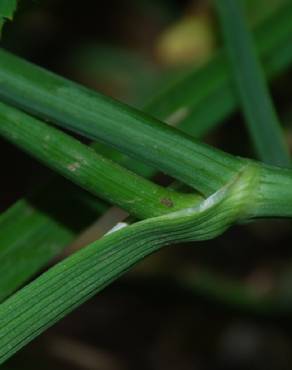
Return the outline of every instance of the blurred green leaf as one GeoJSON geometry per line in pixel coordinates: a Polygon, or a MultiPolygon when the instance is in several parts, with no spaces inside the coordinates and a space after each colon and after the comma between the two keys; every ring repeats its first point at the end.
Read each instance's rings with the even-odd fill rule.
{"type": "Polygon", "coordinates": [[[16,10],[18,1],[16,0],[1,0],[0,3],[0,34],[2,29],[2,28],[6,20],[12,20],[15,10],[16,10]]]}
{"type": "Polygon", "coordinates": [[[234,81],[249,132],[255,148],[260,159],[274,165],[280,165],[289,166],[290,162],[288,151],[272,100],[270,96],[262,68],[256,54],[256,50],[251,35],[249,31],[241,8],[238,2],[231,0],[216,0],[215,2],[222,28],[231,67],[233,71],[234,81]]]}

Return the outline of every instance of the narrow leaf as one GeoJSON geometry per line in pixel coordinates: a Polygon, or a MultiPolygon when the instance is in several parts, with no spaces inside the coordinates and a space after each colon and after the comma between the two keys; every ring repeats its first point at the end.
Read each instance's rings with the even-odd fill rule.
{"type": "Polygon", "coordinates": [[[106,204],[96,200],[85,192],[59,180],[54,179],[54,183],[50,182],[36,194],[18,201],[0,216],[0,258],[1,262],[0,279],[0,302],[12,293],[48,263],[51,259],[57,255],[86,227],[101,215],[106,208],[106,204]]]}
{"type": "Polygon", "coordinates": [[[234,78],[248,128],[259,158],[268,163],[276,165],[289,166],[290,162],[287,146],[284,140],[280,125],[275,112],[273,105],[259,61],[258,61],[252,38],[247,27],[239,1],[229,0],[215,0],[225,39],[227,48],[234,74],[234,78]]]}

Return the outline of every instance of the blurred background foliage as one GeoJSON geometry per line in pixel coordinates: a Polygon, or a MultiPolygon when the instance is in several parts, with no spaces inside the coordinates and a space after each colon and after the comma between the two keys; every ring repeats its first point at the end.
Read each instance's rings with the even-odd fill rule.
{"type": "MultiPolygon", "coordinates": [[[[1,368],[6,369],[63,369],[82,370],[165,369],[170,370],[213,369],[292,369],[292,314],[268,313],[264,307],[246,303],[249,297],[261,298],[274,291],[291,306],[292,261],[290,222],[272,220],[233,228],[224,235],[194,248],[190,245],[178,246],[162,251],[147,259],[124,277],[49,330],[1,368]],[[237,285],[242,283],[249,293],[238,295],[237,285]],[[222,290],[217,289],[207,271],[212,271],[222,290]]],[[[141,107],[165,86],[195,65],[199,68],[213,56],[221,42],[218,26],[211,1],[149,0],[119,0],[70,2],[63,0],[21,0],[14,21],[6,23],[1,40],[2,46],[31,61],[80,83],[135,106],[141,107]]],[[[0,202],[2,211],[20,197],[30,192],[51,175],[49,171],[1,139],[0,154],[11,159],[2,170],[0,202]]],[[[206,138],[207,142],[237,155],[254,156],[241,117],[237,112],[206,138]]],[[[289,141],[292,145],[291,123],[292,67],[272,83],[272,93],[289,141]]],[[[274,13],[276,9],[289,0],[246,0],[245,5],[250,24],[254,25],[274,13]]],[[[168,183],[166,176],[158,175],[157,181],[168,183]]],[[[97,222],[97,226],[102,234],[103,224],[97,222]]],[[[77,242],[71,249],[81,247],[77,242]]]]}

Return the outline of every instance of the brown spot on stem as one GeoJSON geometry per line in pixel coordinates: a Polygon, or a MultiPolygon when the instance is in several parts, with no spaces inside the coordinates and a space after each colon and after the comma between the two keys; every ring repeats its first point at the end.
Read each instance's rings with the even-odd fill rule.
{"type": "Polygon", "coordinates": [[[165,206],[170,208],[173,207],[173,201],[169,198],[162,198],[160,201],[161,204],[165,205],[165,206]]]}

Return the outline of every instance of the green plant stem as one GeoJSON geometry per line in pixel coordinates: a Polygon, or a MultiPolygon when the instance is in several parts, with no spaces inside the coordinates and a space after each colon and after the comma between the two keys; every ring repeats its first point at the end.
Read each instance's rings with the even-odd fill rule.
{"type": "Polygon", "coordinates": [[[269,94],[260,64],[257,58],[252,38],[246,25],[242,10],[238,1],[228,0],[215,0],[216,5],[221,23],[227,49],[229,55],[234,77],[248,128],[259,158],[271,164],[275,165],[290,166],[290,160],[287,146],[284,140],[283,136],[271,98],[269,94]]]}
{"type": "MultiPolygon", "coordinates": [[[[231,81],[231,74],[224,52],[220,51],[211,62],[202,68],[187,73],[184,78],[177,81],[155,98],[145,107],[146,111],[161,119],[166,119],[181,109],[181,113],[177,118],[177,122],[183,130],[200,137],[205,134],[213,127],[218,124],[231,112],[235,109],[238,101],[233,91],[231,81]]],[[[9,212],[9,216],[13,214],[13,218],[9,217],[4,214],[0,217],[11,221],[11,230],[20,230],[25,219],[29,217],[27,221],[30,225],[30,229],[21,240],[18,236],[19,232],[9,232],[9,229],[1,226],[1,236],[5,243],[6,257],[9,262],[9,250],[17,251],[19,264],[23,259],[22,254],[27,259],[26,249],[30,244],[31,248],[30,260],[34,259],[34,252],[40,247],[38,255],[42,258],[43,264],[47,261],[44,257],[46,253],[46,242],[59,245],[60,250],[76,235],[74,229],[67,228],[68,217],[74,214],[70,209],[71,200],[64,204],[61,199],[55,204],[51,203],[46,225],[43,213],[37,208],[33,208],[34,217],[30,216],[31,208],[30,200],[19,201],[9,212]],[[63,219],[67,221],[55,222],[55,214],[59,209],[64,211],[63,219]],[[48,228],[52,231],[44,238],[43,230],[48,228]],[[43,240],[38,245],[34,244],[34,240],[43,240]],[[22,222],[17,215],[21,216],[22,222]],[[67,235],[72,235],[69,239],[67,235]]],[[[292,46],[291,42],[292,28],[292,4],[288,4],[281,9],[255,29],[255,36],[256,44],[268,78],[272,78],[287,68],[292,58],[292,46]]],[[[11,258],[11,264],[3,264],[8,266],[7,271],[1,268],[1,290],[3,298],[10,293],[26,279],[24,273],[17,283],[10,286],[5,278],[11,270],[10,266],[13,262],[11,258]]],[[[17,58],[1,50],[0,66],[7,74],[17,58]]],[[[283,207],[288,208],[289,204],[283,198],[282,205],[278,207],[280,215],[283,207]]],[[[85,212],[88,207],[81,204],[78,207],[78,213],[85,212]]],[[[37,270],[29,272],[27,263],[25,265],[27,278],[37,270]]],[[[145,166],[148,172],[143,174],[149,176],[155,172],[145,166]]],[[[81,219],[76,218],[73,224],[81,226],[81,219]]],[[[69,196],[73,191],[69,189],[65,193],[69,196]]],[[[8,88],[0,84],[0,90],[8,88]]],[[[12,277],[11,281],[17,281],[17,277],[12,277]]],[[[23,62],[18,59],[21,68],[23,62]]],[[[3,90],[1,94],[8,98],[3,90]]],[[[93,204],[92,198],[87,204],[93,204]]],[[[98,213],[92,215],[91,221],[98,213]]],[[[24,108],[29,109],[27,102],[24,108]]],[[[15,104],[19,105],[19,98],[15,104]]],[[[137,167],[129,166],[135,170],[137,167]]],[[[279,205],[278,200],[274,203],[279,205]]]]}
{"type": "Polygon", "coordinates": [[[252,165],[247,167],[232,181],[214,195],[196,205],[192,205],[186,209],[169,214],[145,220],[112,233],[76,253],[55,266],[0,305],[0,363],[2,363],[14,353],[50,326],[103,288],[130,268],[135,263],[157,250],[174,242],[187,241],[200,241],[214,238],[243,216],[249,199],[249,194],[257,177],[257,168],[252,165]]]}
{"type": "Polygon", "coordinates": [[[209,198],[197,204],[189,204],[188,208],[162,216],[149,219],[125,228],[110,235],[82,250],[57,265],[13,296],[0,306],[0,361],[4,361],[19,349],[43,331],[126,271],[136,262],[163,246],[180,241],[203,240],[213,238],[221,233],[229,226],[239,220],[245,219],[256,202],[256,195],[263,179],[260,165],[247,160],[245,165],[233,180],[209,198]]]}
{"type": "MultiPolygon", "coordinates": [[[[164,120],[176,114],[176,121],[181,124],[181,129],[187,132],[192,131],[194,135],[201,136],[206,133],[213,127],[223,121],[223,119],[235,109],[238,104],[238,100],[233,92],[231,72],[224,52],[220,51],[216,57],[203,68],[194,70],[187,74],[157,97],[146,107],[146,111],[160,119],[164,120]]],[[[33,90],[26,88],[31,84],[47,80],[47,71],[36,71],[34,66],[0,49],[0,96],[7,101],[36,114],[46,116],[47,107],[42,100],[42,96],[38,97],[38,93],[33,94],[33,90]],[[37,73],[36,79],[33,77],[37,73]]],[[[265,71],[268,77],[272,78],[276,76],[291,64],[292,56],[292,46],[291,42],[292,32],[292,4],[288,3],[271,17],[256,27],[255,34],[257,47],[264,64],[265,71]]],[[[79,87],[86,106],[90,106],[90,99],[86,101],[86,94],[89,90],[79,87]]],[[[84,112],[85,117],[91,115],[91,109],[84,112]]],[[[46,86],[41,89],[50,90],[50,83],[46,86]]],[[[75,115],[73,110],[70,115],[75,115]]]]}
{"type": "MultiPolygon", "coordinates": [[[[161,118],[167,117],[182,107],[187,106],[187,117],[182,116],[182,129],[200,136],[204,134],[212,127],[235,108],[237,101],[232,91],[230,80],[231,74],[227,66],[225,54],[221,51],[213,61],[201,69],[190,73],[184,78],[167,90],[146,107],[146,110],[161,118]]],[[[265,65],[267,76],[272,77],[287,67],[291,59],[291,10],[290,4],[256,30],[257,44],[265,65]]],[[[270,203],[274,205],[270,211],[269,209],[256,213],[260,216],[268,213],[289,216],[289,202],[285,202],[284,198],[280,199],[276,184],[274,184],[275,191],[270,193],[274,202],[270,203]]],[[[1,50],[0,66],[9,71],[17,60],[21,68],[24,62],[1,50]]],[[[55,243],[60,243],[65,246],[68,240],[62,237],[63,231],[56,228],[50,234],[51,239],[55,238],[55,243]]],[[[25,215],[29,209],[26,202],[22,202],[21,206],[25,215]]],[[[280,191],[289,190],[289,183],[284,175],[284,183],[288,186],[280,191]]],[[[37,229],[39,220],[35,219],[35,226],[37,229]]],[[[1,84],[0,89],[7,89],[5,85],[1,84]]],[[[279,182],[284,174],[280,173],[279,182]]],[[[18,239],[17,244],[23,250],[18,239]]],[[[8,286],[7,295],[11,292],[8,286]]],[[[39,218],[44,217],[39,212],[39,218]]],[[[150,170],[148,176],[154,172],[150,170]]],[[[3,227],[0,232],[5,233],[3,227]]],[[[262,208],[266,207],[263,201],[262,208]]],[[[20,204],[16,207],[19,211],[20,204]]],[[[19,104],[19,98],[16,103],[19,104]]]]}
{"type": "MultiPolygon", "coordinates": [[[[0,94],[2,98],[22,107],[38,115],[49,118],[54,121],[58,120],[66,125],[75,121],[73,125],[75,129],[80,129],[79,122],[86,122],[88,127],[93,121],[98,123],[98,132],[100,123],[108,127],[113,126],[108,124],[110,117],[114,120],[116,124],[123,124],[123,120],[129,121],[128,128],[137,122],[134,116],[137,112],[120,104],[120,115],[112,114],[112,108],[114,104],[111,100],[99,95],[21,60],[1,50],[0,55],[0,76],[2,83],[0,87],[0,94]],[[75,101],[81,102],[75,110],[75,101]]],[[[171,168],[169,164],[179,159],[182,165],[180,171],[176,170],[171,174],[197,188],[203,193],[208,195],[223,184],[221,183],[214,183],[211,189],[205,187],[201,177],[201,172],[199,170],[195,185],[187,176],[191,169],[187,166],[188,158],[181,158],[181,151],[179,147],[174,158],[165,158],[166,162],[160,168],[164,171],[170,173],[171,168]]],[[[151,146],[145,143],[146,149],[141,145],[141,153],[135,153],[137,158],[151,160],[163,155],[163,149],[154,141],[151,146]]],[[[286,20],[285,27],[274,33],[281,35],[281,41],[286,40],[287,35],[290,31],[289,24],[286,20]]],[[[215,97],[219,98],[224,95],[220,84],[209,90],[215,92],[215,97]]],[[[204,77],[201,84],[192,86],[204,93],[203,83],[207,82],[204,77]]],[[[123,148],[129,155],[134,146],[138,147],[135,142],[130,144],[130,148],[123,148]]],[[[219,81],[226,81],[226,74],[221,76],[218,71],[219,81]]],[[[201,106],[205,105],[212,116],[212,111],[206,101],[201,106]]],[[[132,132],[128,130],[124,135],[131,139],[132,132]]],[[[102,141],[107,132],[100,132],[102,141]]],[[[164,114],[172,113],[167,106],[164,114]]],[[[192,154],[188,152],[187,156],[196,154],[192,147],[192,154]]],[[[115,137],[119,143],[124,142],[119,138],[115,137]]],[[[210,74],[210,82],[215,75],[210,74]]],[[[217,104],[219,111],[223,105],[217,104]]],[[[267,45],[272,48],[271,44],[265,41],[267,45]]],[[[97,137],[91,132],[91,137],[97,137]]],[[[180,91],[188,91],[186,88],[180,91]]],[[[232,93],[226,95],[232,97],[232,93]]],[[[143,119],[139,113],[139,119],[143,119]]],[[[171,141],[170,145],[176,145],[171,141]]],[[[218,81],[218,77],[213,80],[218,81]]],[[[149,119],[144,117],[144,121],[149,119]]],[[[175,106],[174,111],[178,108],[175,106]]],[[[267,40],[267,37],[262,39],[267,40]]]]}
{"type": "MultiPolygon", "coordinates": [[[[0,74],[2,91],[12,93],[10,101],[19,101],[23,107],[29,98],[31,111],[63,127],[74,131],[89,138],[106,143],[137,159],[165,172],[197,189],[205,195],[209,195],[230,180],[233,171],[238,169],[241,161],[232,157],[228,159],[228,155],[222,155],[220,151],[212,150],[207,146],[184,135],[178,131],[141,112],[102,95],[86,89],[72,82],[30,64],[21,62],[16,57],[13,64],[14,73],[9,75],[13,80],[4,82],[0,74]],[[191,174],[196,167],[196,178],[191,174]],[[8,87],[12,83],[12,90],[8,87]]],[[[12,59],[5,54],[7,62],[12,66],[12,59]]],[[[0,67],[0,73],[8,77],[8,73],[4,72],[0,67]]]]}
{"type": "MultiPolygon", "coordinates": [[[[98,155],[92,150],[66,134],[26,114],[4,104],[0,104],[0,135],[5,137],[56,170],[69,179],[97,195],[120,206],[135,216],[142,218],[152,217],[188,207],[190,203],[200,200],[198,195],[178,193],[169,189],[163,188],[128,171],[122,167],[98,155]]],[[[247,159],[237,158],[207,146],[198,144],[187,137],[182,137],[192,143],[198,152],[203,147],[202,159],[200,163],[195,155],[189,159],[189,167],[193,169],[188,176],[196,183],[197,174],[201,169],[206,188],[209,180],[213,187],[228,177],[230,182],[247,166],[252,164],[258,168],[259,179],[252,194],[252,199],[246,212],[245,218],[266,217],[292,217],[292,170],[279,168],[258,163],[247,159]],[[204,156],[204,149],[213,155],[209,157],[204,156]],[[217,152],[221,161],[217,161],[217,152]]],[[[173,154],[173,147],[170,145],[165,153],[173,154]]],[[[153,135],[159,138],[160,130],[156,132],[153,125],[153,135]]],[[[227,180],[221,187],[227,184],[227,180]]]]}
{"type": "Polygon", "coordinates": [[[236,307],[240,311],[265,315],[274,315],[291,314],[291,305],[286,302],[284,297],[274,292],[263,293],[262,295],[255,291],[252,286],[235,279],[228,278],[199,267],[196,271],[183,272],[174,277],[173,281],[183,289],[208,298],[212,302],[220,303],[226,306],[236,307]]]}
{"type": "MultiPolygon", "coordinates": [[[[56,120],[67,122],[77,121],[74,127],[80,122],[102,121],[106,126],[111,114],[111,101],[86,89],[32,65],[3,51],[0,51],[0,95],[6,100],[41,116],[56,120]],[[79,107],[75,109],[75,101],[80,101],[79,107]],[[103,112],[101,107],[106,108],[103,112]]],[[[218,70],[215,68],[213,73],[206,69],[207,73],[197,72],[198,80],[185,78],[183,84],[177,86],[177,90],[181,93],[171,98],[172,91],[168,91],[163,99],[156,103],[156,108],[161,105],[165,116],[176,112],[179,107],[185,108],[185,99],[189,99],[194,90],[200,92],[192,98],[196,103],[201,102],[198,106],[199,112],[208,112],[214,123],[218,118],[217,110],[220,117],[229,112],[220,108],[234,105],[234,98],[229,86],[230,74],[220,70],[224,64],[223,59],[218,70]],[[217,109],[209,108],[211,100],[216,105],[217,109]],[[226,98],[222,105],[221,96],[226,98]],[[172,102],[170,106],[164,103],[168,101],[172,102]],[[191,84],[191,90],[187,87],[187,83],[191,84]],[[176,100],[180,101],[178,105],[174,104],[176,100]],[[199,100],[202,95],[204,100],[199,100]]],[[[272,58],[275,45],[283,44],[292,32],[291,22],[288,22],[292,7],[288,6],[280,12],[281,23],[276,16],[271,19],[276,21],[272,32],[268,26],[272,21],[267,22],[258,32],[260,49],[267,52],[267,64],[272,58]]],[[[192,184],[205,194],[209,194],[222,185],[217,183],[210,189],[205,189],[200,177],[201,173],[199,171],[196,184],[192,184]]],[[[146,151],[141,145],[141,151],[148,156],[151,150],[154,157],[164,154],[147,144],[146,151]]],[[[288,61],[292,59],[292,54],[286,58],[280,53],[276,53],[280,60],[286,60],[282,67],[286,66],[288,61]]],[[[190,179],[180,173],[171,174],[188,183],[190,179]]],[[[122,118],[127,119],[127,107],[121,104],[122,118]]],[[[169,163],[164,163],[162,170],[170,172],[169,163]]],[[[155,111],[155,103],[146,109],[151,110],[157,115],[158,110],[155,111]]],[[[200,130],[194,124],[192,132],[197,134],[200,130]]],[[[286,54],[287,48],[280,47],[278,51],[286,54]]],[[[175,159],[170,157],[170,161],[180,159],[179,149],[175,159]]],[[[136,120],[131,117],[130,122],[135,125],[136,120]]],[[[181,162],[185,167],[185,158],[181,158],[181,162]]],[[[190,126],[184,127],[189,131],[190,126]]],[[[126,152],[130,153],[128,147],[126,152]]],[[[152,143],[155,147],[157,143],[152,143]]]]}
{"type": "Polygon", "coordinates": [[[135,174],[107,159],[99,155],[89,148],[70,136],[7,105],[0,103],[0,134],[12,142],[36,157],[64,176],[90,192],[106,200],[123,208],[138,218],[152,217],[186,207],[192,201],[200,199],[197,195],[181,194],[159,186],[135,174]]]}

